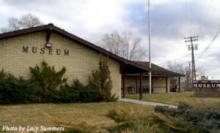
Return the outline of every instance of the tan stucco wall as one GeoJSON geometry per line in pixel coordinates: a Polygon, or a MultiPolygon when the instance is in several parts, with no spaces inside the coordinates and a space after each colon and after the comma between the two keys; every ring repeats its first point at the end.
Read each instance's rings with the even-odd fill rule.
{"type": "MultiPolygon", "coordinates": [[[[153,79],[153,83],[154,93],[165,93],[166,91],[166,78],[162,77],[154,77],[153,79]]],[[[130,87],[136,87],[136,77],[132,76],[126,76],[125,79],[125,88],[130,87]]],[[[143,87],[148,87],[149,80],[147,79],[149,78],[143,78],[143,87]]],[[[170,92],[170,78],[168,78],[168,92],[170,92]]],[[[140,80],[138,77],[137,81],[137,85],[139,89],[140,84],[140,80]]]]}
{"type": "MultiPolygon", "coordinates": [[[[53,49],[62,49],[60,50],[69,49],[69,56],[64,56],[63,53],[60,55],[56,55],[56,51],[54,50],[52,55],[49,55],[47,48],[44,54],[40,54],[40,48],[44,47],[46,36],[46,32],[39,32],[31,34],[24,35],[6,39],[0,40],[0,69],[4,69],[5,71],[10,73],[16,76],[22,76],[26,79],[29,75],[29,67],[40,63],[44,60],[50,65],[56,66],[54,68],[58,70],[65,66],[67,70],[65,75],[68,79],[69,84],[74,79],[79,79],[82,83],[86,84],[88,82],[88,78],[92,71],[98,68],[98,64],[100,56],[100,54],[90,49],[60,35],[52,33],[50,41],[53,45],[53,49]],[[22,51],[23,46],[28,46],[29,48],[28,54],[23,52],[22,51]],[[32,47],[37,47],[38,49],[37,53],[33,54],[31,50],[32,47]]],[[[112,93],[118,95],[116,96],[121,97],[121,82],[120,65],[116,60],[109,59],[109,66],[113,83],[113,88],[112,93]]]]}

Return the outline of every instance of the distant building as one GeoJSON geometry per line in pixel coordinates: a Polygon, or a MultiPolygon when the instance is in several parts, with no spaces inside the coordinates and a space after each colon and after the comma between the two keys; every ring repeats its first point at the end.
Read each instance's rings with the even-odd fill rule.
{"type": "Polygon", "coordinates": [[[208,80],[208,76],[201,76],[201,80],[208,80]]]}

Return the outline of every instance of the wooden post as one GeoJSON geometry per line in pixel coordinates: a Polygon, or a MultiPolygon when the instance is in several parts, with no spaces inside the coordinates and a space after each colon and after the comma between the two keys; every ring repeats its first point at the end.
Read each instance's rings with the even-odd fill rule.
{"type": "Polygon", "coordinates": [[[154,77],[152,75],[152,93],[154,93],[154,77]]]}
{"type": "Polygon", "coordinates": [[[140,88],[139,93],[139,100],[142,100],[143,90],[143,83],[142,85],[143,81],[142,82],[143,78],[143,75],[144,74],[140,73],[140,86],[139,90],[140,88]]]}
{"type": "Polygon", "coordinates": [[[122,73],[122,96],[124,99],[126,94],[125,93],[125,86],[124,75],[122,73]]]}
{"type": "Polygon", "coordinates": [[[168,77],[165,78],[166,82],[166,93],[168,93],[168,77]]]}
{"type": "Polygon", "coordinates": [[[121,78],[122,82],[121,80],[122,86],[122,98],[125,98],[125,93],[126,95],[125,90],[125,85],[124,76],[125,78],[124,73],[124,69],[126,65],[125,64],[121,64],[120,67],[121,78]]]}
{"type": "Polygon", "coordinates": [[[178,80],[178,90],[180,93],[181,89],[180,91],[181,85],[181,80],[180,79],[181,77],[179,75],[178,80]]]}
{"type": "Polygon", "coordinates": [[[136,93],[138,93],[138,76],[136,76],[136,93]]]}

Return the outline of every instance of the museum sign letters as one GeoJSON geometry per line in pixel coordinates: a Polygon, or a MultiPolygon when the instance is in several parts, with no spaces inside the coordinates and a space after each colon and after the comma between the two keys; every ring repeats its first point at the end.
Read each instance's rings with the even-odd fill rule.
{"type": "Polygon", "coordinates": [[[196,80],[198,81],[193,81],[193,86],[194,88],[203,89],[220,89],[220,81],[218,80],[196,80]]]}
{"type": "Polygon", "coordinates": [[[23,46],[22,48],[22,52],[25,53],[40,54],[56,55],[60,55],[69,56],[70,52],[69,53],[69,49],[57,49],[42,47],[38,48],[40,47],[35,47],[23,46]]]}

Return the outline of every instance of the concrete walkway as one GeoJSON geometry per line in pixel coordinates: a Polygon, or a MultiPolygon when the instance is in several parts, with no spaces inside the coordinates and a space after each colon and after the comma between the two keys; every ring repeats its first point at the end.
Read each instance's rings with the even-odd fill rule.
{"type": "Polygon", "coordinates": [[[177,106],[166,104],[154,102],[143,101],[139,100],[125,98],[123,98],[118,101],[130,103],[143,105],[150,106],[167,106],[171,108],[177,108],[177,106]]]}

